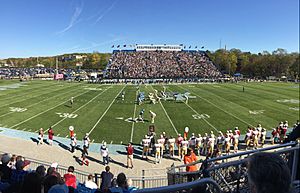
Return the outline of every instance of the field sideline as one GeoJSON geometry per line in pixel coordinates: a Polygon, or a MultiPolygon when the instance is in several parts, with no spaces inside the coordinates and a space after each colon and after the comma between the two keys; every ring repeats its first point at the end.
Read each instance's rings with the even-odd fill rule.
{"type": "MultiPolygon", "coordinates": [[[[139,144],[143,136],[147,133],[150,122],[130,122],[130,118],[137,117],[141,109],[145,109],[145,119],[150,120],[149,109],[157,114],[155,121],[156,132],[160,133],[164,131],[169,135],[174,136],[178,133],[183,133],[184,127],[188,126],[191,132],[204,134],[206,132],[230,129],[238,126],[243,133],[248,125],[255,126],[259,123],[268,130],[275,126],[281,121],[288,120],[291,127],[299,117],[299,84],[291,83],[250,83],[228,84],[180,84],[166,85],[166,92],[176,92],[183,93],[187,90],[196,99],[189,99],[188,104],[174,101],[162,101],[156,104],[151,104],[147,101],[141,105],[136,105],[137,85],[105,85],[48,81],[31,81],[24,83],[16,81],[1,81],[0,82],[0,127],[3,127],[35,132],[42,126],[46,131],[52,125],[56,136],[68,137],[68,126],[73,125],[80,141],[85,133],[90,133],[90,138],[95,142],[105,141],[116,144],[125,143],[132,141],[139,144]],[[125,101],[121,100],[120,93],[125,91],[125,101]],[[69,101],[73,95],[74,103],[72,108],[69,101]],[[245,92],[241,91],[244,85],[245,92]]],[[[141,85],[139,90],[147,96],[149,92],[159,91],[163,90],[163,85],[141,85]]]]}

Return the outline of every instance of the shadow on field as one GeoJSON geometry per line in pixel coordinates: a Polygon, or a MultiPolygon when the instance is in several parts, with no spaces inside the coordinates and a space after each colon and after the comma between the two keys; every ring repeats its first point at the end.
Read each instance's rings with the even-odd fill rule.
{"type": "Polygon", "coordinates": [[[38,145],[39,141],[39,140],[33,137],[29,138],[35,143],[38,145]]]}
{"type": "Polygon", "coordinates": [[[72,106],[67,104],[63,105],[66,107],[72,108],[72,106]]]}
{"type": "Polygon", "coordinates": [[[90,161],[95,162],[99,164],[105,164],[103,162],[95,158],[90,156],[86,156],[86,158],[90,161]]]}
{"type": "Polygon", "coordinates": [[[70,147],[56,140],[52,140],[55,142],[61,147],[66,150],[69,151],[70,151],[70,147]]]}

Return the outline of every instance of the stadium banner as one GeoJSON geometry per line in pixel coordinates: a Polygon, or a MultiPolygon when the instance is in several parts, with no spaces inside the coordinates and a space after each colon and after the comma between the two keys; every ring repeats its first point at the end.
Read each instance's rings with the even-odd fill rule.
{"type": "Polygon", "coordinates": [[[63,79],[64,75],[63,77],[63,74],[55,74],[54,77],[55,80],[59,80],[63,79]]]}

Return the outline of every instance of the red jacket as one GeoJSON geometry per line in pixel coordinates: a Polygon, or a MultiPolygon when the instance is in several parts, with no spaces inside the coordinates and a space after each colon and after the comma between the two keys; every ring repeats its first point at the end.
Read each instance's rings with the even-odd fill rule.
{"type": "Polygon", "coordinates": [[[76,188],[76,176],[75,175],[71,173],[68,173],[64,175],[65,183],[67,186],[70,186],[74,188],[75,190],[76,188]]]}
{"type": "Polygon", "coordinates": [[[51,129],[49,130],[48,131],[48,137],[51,141],[53,139],[54,133],[52,129],[51,129]]]}
{"type": "Polygon", "coordinates": [[[133,155],[134,148],[132,147],[134,146],[128,146],[127,149],[127,155],[133,155]]]}

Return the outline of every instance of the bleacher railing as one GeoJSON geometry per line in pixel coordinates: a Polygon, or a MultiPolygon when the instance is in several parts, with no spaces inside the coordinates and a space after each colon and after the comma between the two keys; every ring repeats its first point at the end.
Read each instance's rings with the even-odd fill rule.
{"type": "Polygon", "coordinates": [[[205,162],[201,160],[191,164],[170,167],[167,172],[168,176],[168,185],[184,183],[188,181],[188,176],[195,175],[199,178],[209,177],[216,181],[220,186],[223,192],[238,192],[241,190],[248,190],[248,184],[246,162],[247,162],[246,158],[252,154],[257,152],[261,152],[270,151],[277,153],[284,158],[290,168],[293,181],[296,176],[296,170],[299,159],[299,146],[296,142],[288,143],[260,149],[248,151],[243,152],[226,156],[205,160],[207,166],[196,172],[186,172],[185,167],[190,165],[201,164],[205,162]]]}
{"type": "MultiPolygon", "coordinates": [[[[128,176],[126,177],[131,179],[133,184],[131,184],[135,187],[143,189],[144,188],[152,188],[156,187],[167,186],[168,184],[168,180],[167,176],[166,169],[158,169],[152,168],[154,169],[146,169],[142,170],[140,177],[134,177],[128,176]],[[157,173],[159,173],[159,175],[154,175],[157,173]]],[[[95,179],[97,184],[101,184],[101,174],[97,173],[95,173],[95,179]]]]}
{"type": "Polygon", "coordinates": [[[213,180],[209,178],[206,178],[198,180],[195,181],[182,184],[177,184],[155,188],[147,188],[134,191],[136,193],[154,193],[152,192],[159,193],[184,193],[188,192],[199,193],[211,192],[216,193],[221,193],[221,189],[219,185],[213,180]]]}

